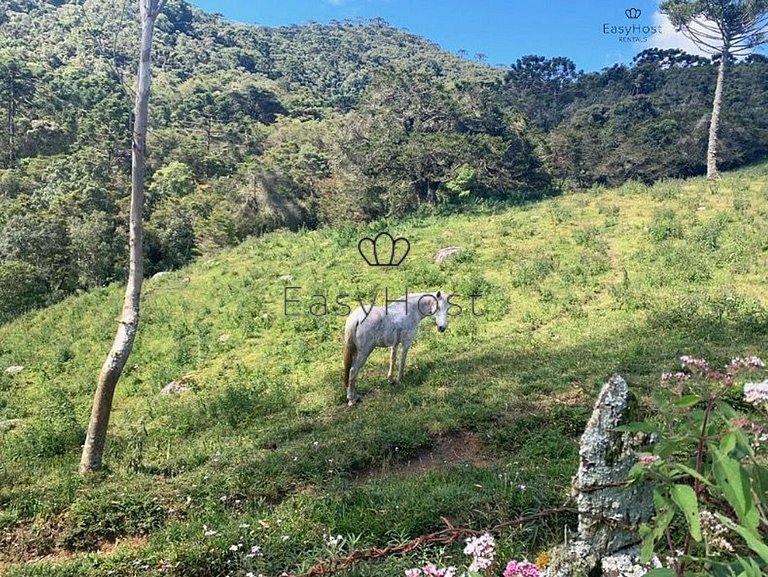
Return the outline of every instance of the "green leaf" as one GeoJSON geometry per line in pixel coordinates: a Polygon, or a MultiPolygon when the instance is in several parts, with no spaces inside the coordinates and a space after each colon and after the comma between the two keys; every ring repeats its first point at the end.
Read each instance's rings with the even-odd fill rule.
{"type": "Polygon", "coordinates": [[[640,534],[643,539],[640,555],[640,559],[641,563],[647,563],[653,555],[654,549],[654,544],[663,537],[664,533],[675,516],[676,510],[673,506],[673,504],[658,488],[654,488],[654,503],[656,511],[656,515],[654,519],[653,525],[643,524],[640,529],[640,534]]]}
{"type": "Polygon", "coordinates": [[[643,422],[628,423],[630,424],[615,427],[615,431],[621,432],[640,433],[655,433],[659,432],[659,424],[647,421],[641,421],[643,422]]]}
{"type": "Polygon", "coordinates": [[[719,450],[715,449],[713,451],[715,458],[713,465],[713,469],[718,486],[729,503],[733,508],[740,522],[744,524],[748,529],[756,529],[759,522],[759,513],[754,505],[750,489],[750,481],[746,471],[742,465],[719,450]]]}
{"type": "Polygon", "coordinates": [[[768,545],[764,544],[759,535],[755,530],[751,530],[741,525],[735,523],[730,519],[721,514],[718,513],[717,516],[722,523],[739,534],[746,543],[750,549],[760,556],[765,563],[768,563],[768,545]]]}
{"type": "Polygon", "coordinates": [[[750,467],[749,474],[753,481],[755,494],[761,499],[764,509],[768,509],[768,467],[757,465],[753,465],[750,467]]]}
{"type": "Polygon", "coordinates": [[[647,563],[652,557],[654,552],[655,538],[655,531],[648,524],[642,524],[639,531],[642,540],[642,544],[640,550],[640,563],[647,563]]]}
{"type": "Polygon", "coordinates": [[[702,401],[701,397],[697,395],[686,395],[674,401],[672,405],[679,408],[687,408],[695,405],[702,401]]]}
{"type": "Polygon", "coordinates": [[[646,467],[643,463],[637,462],[639,463],[635,463],[627,474],[627,480],[632,481],[636,481],[643,478],[646,472],[646,467]]]}
{"type": "Polygon", "coordinates": [[[675,577],[675,571],[670,568],[655,568],[645,574],[645,577],[675,577]]]}
{"type": "Polygon", "coordinates": [[[699,520],[699,514],[697,498],[695,492],[691,486],[678,484],[671,487],[671,498],[683,513],[688,523],[691,536],[698,542],[702,539],[699,520]]]}
{"type": "Polygon", "coordinates": [[[701,474],[694,469],[686,465],[680,463],[676,463],[673,465],[673,469],[677,470],[698,480],[705,485],[711,487],[712,483],[701,474]]]}
{"type": "Polygon", "coordinates": [[[738,429],[732,432],[735,436],[737,442],[732,457],[739,460],[747,456],[752,456],[754,453],[751,447],[750,440],[746,433],[742,430],[738,429]]]}
{"type": "Polygon", "coordinates": [[[737,577],[761,577],[764,575],[756,561],[752,558],[744,558],[737,555],[737,558],[741,565],[744,570],[737,577]]]}
{"type": "Polygon", "coordinates": [[[661,491],[659,487],[654,487],[653,492],[654,505],[657,512],[661,512],[663,509],[671,507],[672,503],[665,494],[661,491]]]}
{"type": "Polygon", "coordinates": [[[728,455],[736,446],[736,437],[733,432],[729,432],[723,436],[720,445],[719,449],[723,454],[728,455]]]}
{"type": "Polygon", "coordinates": [[[739,413],[732,408],[728,403],[721,401],[717,401],[716,406],[717,411],[720,415],[726,419],[730,420],[738,417],[739,413]]]}

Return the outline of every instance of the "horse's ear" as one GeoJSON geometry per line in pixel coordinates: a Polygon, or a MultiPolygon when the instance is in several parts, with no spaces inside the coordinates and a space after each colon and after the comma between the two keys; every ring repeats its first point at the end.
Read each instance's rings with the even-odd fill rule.
{"type": "Polygon", "coordinates": [[[441,291],[439,291],[436,294],[436,296],[439,300],[441,297],[441,291]]]}

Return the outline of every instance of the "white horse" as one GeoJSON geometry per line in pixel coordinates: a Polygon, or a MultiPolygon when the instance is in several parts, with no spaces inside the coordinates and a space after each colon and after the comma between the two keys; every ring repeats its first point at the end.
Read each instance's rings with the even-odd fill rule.
{"type": "Polygon", "coordinates": [[[360,397],[355,388],[355,382],[361,368],[374,348],[379,347],[391,347],[390,363],[388,375],[388,381],[392,383],[397,354],[398,345],[403,344],[398,375],[394,383],[399,383],[403,374],[407,354],[421,321],[425,318],[435,315],[438,332],[446,331],[449,305],[446,295],[441,290],[434,293],[422,293],[408,294],[397,301],[393,301],[384,306],[359,307],[348,316],[345,327],[344,368],[344,384],[347,389],[348,404],[352,406],[359,401],[360,397]]]}

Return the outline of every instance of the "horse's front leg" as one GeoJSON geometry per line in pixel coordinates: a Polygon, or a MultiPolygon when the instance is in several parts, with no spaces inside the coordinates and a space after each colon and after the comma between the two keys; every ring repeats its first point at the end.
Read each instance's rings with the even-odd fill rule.
{"type": "Polygon", "coordinates": [[[393,380],[397,355],[397,351],[399,343],[396,342],[391,348],[390,361],[389,369],[387,377],[389,383],[394,384],[399,384],[399,377],[397,380],[393,380]]]}

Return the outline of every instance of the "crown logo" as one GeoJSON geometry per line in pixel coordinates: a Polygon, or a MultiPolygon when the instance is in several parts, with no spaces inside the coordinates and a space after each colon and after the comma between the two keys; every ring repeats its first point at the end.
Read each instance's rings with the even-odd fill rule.
{"type": "Polygon", "coordinates": [[[634,8],[630,8],[625,10],[625,14],[627,18],[631,19],[635,19],[639,18],[642,12],[640,9],[634,8]]]}
{"type": "Polygon", "coordinates": [[[395,267],[400,265],[410,251],[410,242],[404,237],[393,238],[388,232],[380,232],[373,239],[369,237],[362,238],[358,243],[358,250],[363,258],[369,266],[395,267]]]}

